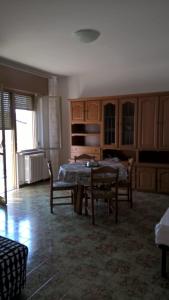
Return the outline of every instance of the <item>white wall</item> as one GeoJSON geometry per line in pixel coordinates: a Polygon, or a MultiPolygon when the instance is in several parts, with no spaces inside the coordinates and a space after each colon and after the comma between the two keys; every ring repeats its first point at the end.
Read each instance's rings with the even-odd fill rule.
{"type": "Polygon", "coordinates": [[[117,76],[116,73],[112,76],[108,70],[102,70],[97,73],[89,73],[84,75],[78,76],[73,76],[69,78],[69,84],[68,82],[69,90],[69,98],[97,96],[104,96],[119,95],[137,93],[154,92],[165,91],[169,91],[169,78],[165,77],[165,73],[160,72],[160,74],[164,74],[164,76],[159,76],[159,71],[155,68],[150,71],[147,67],[146,78],[145,80],[145,70],[139,70],[139,76],[135,77],[133,76],[134,70],[131,70],[131,73],[121,74],[117,76]],[[152,76],[153,72],[155,74],[152,76]]]}

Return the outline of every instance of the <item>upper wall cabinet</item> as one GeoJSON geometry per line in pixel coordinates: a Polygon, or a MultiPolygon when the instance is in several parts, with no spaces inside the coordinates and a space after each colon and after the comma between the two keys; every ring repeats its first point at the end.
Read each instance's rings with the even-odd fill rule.
{"type": "Polygon", "coordinates": [[[159,148],[162,149],[169,149],[169,95],[165,96],[161,96],[160,99],[159,120],[159,148]]]}
{"type": "Polygon", "coordinates": [[[137,98],[131,98],[127,99],[120,99],[119,106],[119,147],[122,148],[136,148],[137,130],[137,98]]]}
{"type": "Polygon", "coordinates": [[[101,120],[101,102],[92,100],[93,101],[72,101],[71,104],[71,121],[74,122],[100,122],[101,120]]]}
{"type": "Polygon", "coordinates": [[[77,122],[81,122],[85,121],[85,102],[83,101],[72,101],[71,104],[71,120],[77,122]]]}
{"type": "Polygon", "coordinates": [[[145,96],[139,98],[139,120],[138,118],[139,124],[138,132],[139,144],[139,148],[144,149],[157,149],[158,143],[157,139],[158,135],[158,107],[159,101],[158,96],[145,96]]]}
{"type": "Polygon", "coordinates": [[[88,122],[97,122],[101,121],[101,102],[99,100],[93,101],[94,100],[90,101],[86,101],[85,104],[85,121],[88,122]]]}
{"type": "Polygon", "coordinates": [[[103,144],[105,147],[108,146],[112,146],[117,148],[118,144],[118,102],[115,100],[111,100],[113,101],[103,101],[103,144]]]}

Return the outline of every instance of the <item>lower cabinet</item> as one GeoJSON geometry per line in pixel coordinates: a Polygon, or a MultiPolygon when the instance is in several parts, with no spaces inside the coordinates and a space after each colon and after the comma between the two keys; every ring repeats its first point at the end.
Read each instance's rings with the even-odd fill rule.
{"type": "Polygon", "coordinates": [[[73,161],[74,157],[74,156],[78,156],[82,154],[85,154],[94,155],[96,160],[100,160],[101,158],[101,154],[100,147],[96,147],[84,146],[72,146],[71,149],[71,158],[73,161]]]}
{"type": "Polygon", "coordinates": [[[150,167],[146,166],[148,167],[137,167],[137,190],[143,191],[152,192],[164,193],[169,194],[169,167],[163,168],[165,167],[150,167]]]}
{"type": "Polygon", "coordinates": [[[157,191],[160,193],[169,193],[169,169],[165,168],[159,168],[157,171],[157,191]]]}
{"type": "Polygon", "coordinates": [[[137,189],[142,191],[155,192],[156,190],[156,168],[152,167],[137,167],[137,189]]]}

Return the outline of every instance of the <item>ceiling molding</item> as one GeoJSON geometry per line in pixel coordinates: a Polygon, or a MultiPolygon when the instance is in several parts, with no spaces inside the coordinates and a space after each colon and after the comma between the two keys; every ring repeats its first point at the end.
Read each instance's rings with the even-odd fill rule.
{"type": "Polygon", "coordinates": [[[59,77],[58,76],[57,74],[53,74],[36,68],[30,66],[17,62],[10,60],[1,56],[0,57],[0,65],[6,66],[12,68],[16,70],[22,71],[27,73],[31,73],[31,74],[46,78],[49,78],[53,76],[59,77]]]}

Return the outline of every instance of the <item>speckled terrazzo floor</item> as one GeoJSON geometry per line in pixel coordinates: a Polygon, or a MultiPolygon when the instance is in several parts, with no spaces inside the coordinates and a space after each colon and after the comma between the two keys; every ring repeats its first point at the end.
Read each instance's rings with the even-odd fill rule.
{"type": "MultiPolygon", "coordinates": [[[[119,214],[119,224],[115,225],[113,216],[107,217],[104,206],[98,210],[96,226],[92,226],[89,217],[81,216],[74,213],[71,206],[55,207],[55,214],[50,214],[48,197],[49,191],[48,184],[41,184],[23,188],[17,191],[8,193],[8,206],[6,211],[0,207],[0,235],[16,240],[28,246],[29,252],[27,274],[27,283],[20,298],[21,300],[25,299],[74,300],[78,299],[91,300],[123,300],[135,299],[158,300],[169,299],[169,279],[162,279],[160,273],[161,253],[154,243],[154,226],[160,219],[169,204],[169,196],[162,195],[134,192],[134,206],[131,210],[126,203],[120,203],[119,214]]],[[[169,273],[169,262],[167,267],[169,273]]]]}

